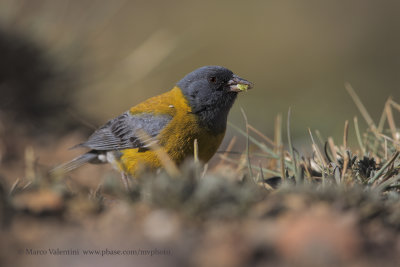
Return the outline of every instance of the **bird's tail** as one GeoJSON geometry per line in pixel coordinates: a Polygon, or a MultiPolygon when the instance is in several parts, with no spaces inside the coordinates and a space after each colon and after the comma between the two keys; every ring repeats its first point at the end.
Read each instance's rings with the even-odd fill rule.
{"type": "Polygon", "coordinates": [[[93,152],[89,152],[75,158],[70,161],[60,165],[50,170],[50,174],[55,175],[62,175],[75,169],[89,162],[94,161],[98,158],[98,154],[93,152]]]}

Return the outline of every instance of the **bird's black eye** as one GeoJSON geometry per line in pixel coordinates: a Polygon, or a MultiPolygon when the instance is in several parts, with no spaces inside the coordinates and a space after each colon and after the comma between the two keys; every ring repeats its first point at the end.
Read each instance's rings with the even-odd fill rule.
{"type": "Polygon", "coordinates": [[[215,83],[217,80],[218,79],[214,76],[213,76],[209,78],[209,81],[213,83],[215,83]]]}

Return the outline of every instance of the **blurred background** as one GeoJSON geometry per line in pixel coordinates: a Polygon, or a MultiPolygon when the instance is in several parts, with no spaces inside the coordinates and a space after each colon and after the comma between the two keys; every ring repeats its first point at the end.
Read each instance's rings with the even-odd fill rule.
{"type": "MultiPolygon", "coordinates": [[[[116,0],[112,1],[22,0],[1,0],[0,5],[0,110],[3,160],[21,155],[17,148],[26,145],[18,134],[23,134],[28,141],[30,137],[38,138],[45,144],[55,135],[57,140],[75,130],[83,134],[73,142],[80,142],[96,127],[147,98],[167,91],[187,73],[203,65],[222,65],[254,83],[256,88],[239,97],[228,119],[239,127],[244,127],[240,106],[246,111],[250,123],[268,136],[273,136],[274,117],[280,112],[285,120],[288,108],[292,107],[292,132],[297,144],[310,143],[307,128],[318,129],[324,137],[333,136],[340,142],[345,119],[351,121],[358,111],[344,88],[345,81],[351,83],[376,122],[382,111],[385,100],[390,96],[399,99],[400,36],[398,32],[400,2],[364,0],[354,1],[180,1],[138,1],[116,0]]],[[[53,154],[43,158],[50,165],[56,161],[53,154]]],[[[230,127],[227,140],[236,132],[230,127]]]]}

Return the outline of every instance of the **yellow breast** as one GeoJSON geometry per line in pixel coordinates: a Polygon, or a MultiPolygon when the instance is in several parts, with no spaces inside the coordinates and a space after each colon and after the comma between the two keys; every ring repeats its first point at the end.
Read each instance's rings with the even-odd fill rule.
{"type": "MultiPolygon", "coordinates": [[[[185,158],[193,156],[194,150],[194,140],[197,139],[199,149],[198,154],[201,161],[206,162],[213,156],[221,143],[225,133],[216,135],[207,130],[199,126],[197,115],[191,113],[191,109],[186,99],[179,88],[175,87],[170,91],[161,95],[151,98],[130,109],[131,114],[146,113],[153,113],[154,115],[165,114],[172,116],[172,119],[156,138],[158,140],[161,147],[177,165],[183,162],[185,158]]],[[[155,152],[151,150],[143,151],[139,152],[139,149],[127,149],[122,151],[122,155],[118,163],[120,169],[135,177],[143,169],[154,169],[163,167],[155,152]]]]}

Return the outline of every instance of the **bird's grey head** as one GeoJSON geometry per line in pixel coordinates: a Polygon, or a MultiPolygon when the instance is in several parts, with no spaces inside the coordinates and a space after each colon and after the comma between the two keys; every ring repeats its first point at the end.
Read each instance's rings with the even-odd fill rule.
{"type": "Polygon", "coordinates": [[[229,69],[219,66],[204,66],[190,73],[177,83],[177,85],[181,90],[188,101],[193,113],[199,115],[200,123],[217,133],[225,131],[227,118],[229,111],[233,104],[237,96],[238,92],[245,91],[252,88],[252,83],[236,75],[229,69]]]}

